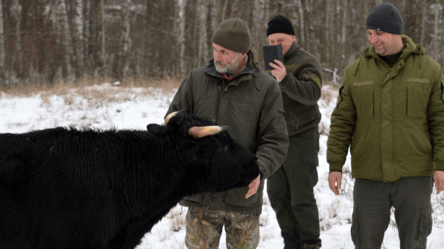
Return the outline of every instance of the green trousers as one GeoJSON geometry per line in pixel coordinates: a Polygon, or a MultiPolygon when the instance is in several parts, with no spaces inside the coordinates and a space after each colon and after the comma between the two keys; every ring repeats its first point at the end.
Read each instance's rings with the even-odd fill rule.
{"type": "Polygon", "coordinates": [[[319,136],[317,129],[313,128],[301,134],[290,137],[290,142],[287,157],[282,166],[272,175],[267,180],[267,190],[271,205],[275,212],[279,224],[286,249],[299,249],[304,248],[304,245],[316,245],[321,246],[318,210],[314,196],[313,189],[318,180],[317,169],[318,162],[319,136]]]}
{"type": "Polygon", "coordinates": [[[364,179],[356,179],[353,192],[354,204],[351,233],[352,239],[357,249],[380,249],[383,241],[384,234],[390,222],[390,211],[393,206],[395,209],[394,214],[399,233],[400,243],[400,249],[426,249],[427,236],[431,233],[432,227],[431,206],[430,202],[433,184],[431,177],[414,177],[402,178],[394,182],[373,181],[364,179]]]}

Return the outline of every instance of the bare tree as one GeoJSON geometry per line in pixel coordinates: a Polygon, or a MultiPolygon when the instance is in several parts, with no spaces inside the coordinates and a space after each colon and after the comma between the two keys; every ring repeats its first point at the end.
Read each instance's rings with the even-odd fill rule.
{"type": "Polygon", "coordinates": [[[75,75],[72,73],[71,56],[73,52],[72,43],[69,26],[68,17],[66,6],[66,0],[58,0],[58,8],[57,15],[59,31],[59,35],[61,38],[63,44],[64,56],[64,63],[65,69],[66,79],[69,84],[73,83],[75,80],[75,75]]]}
{"type": "Polygon", "coordinates": [[[439,19],[440,13],[442,10],[442,5],[439,3],[441,2],[440,0],[436,0],[434,7],[434,25],[433,44],[433,56],[436,60],[437,58],[435,57],[439,56],[438,48],[439,40],[439,19]]]}
{"type": "Polygon", "coordinates": [[[75,0],[75,20],[74,18],[75,33],[74,31],[75,36],[74,38],[76,41],[75,51],[77,64],[76,67],[76,76],[81,78],[85,77],[84,62],[84,28],[83,7],[83,1],[81,0],[75,0]]]}
{"type": "Polygon", "coordinates": [[[5,65],[5,41],[3,23],[3,2],[4,1],[0,0],[0,78],[2,78],[4,77],[5,65]]]}
{"type": "Polygon", "coordinates": [[[23,57],[21,45],[21,28],[20,30],[21,16],[22,8],[18,0],[13,0],[13,4],[11,8],[11,13],[16,22],[15,27],[15,52],[13,58],[13,65],[15,64],[14,62],[16,61],[18,70],[17,74],[20,78],[23,72],[23,57]]]}
{"type": "Polygon", "coordinates": [[[122,26],[122,57],[123,63],[122,61],[123,69],[123,77],[124,77],[128,76],[129,66],[129,52],[131,48],[131,43],[130,30],[131,26],[130,19],[130,8],[131,0],[125,0],[123,4],[122,13],[122,17],[123,21],[122,26]]]}
{"type": "Polygon", "coordinates": [[[178,14],[177,19],[178,27],[177,44],[179,48],[179,71],[181,75],[185,74],[185,60],[184,56],[185,52],[185,25],[186,17],[185,13],[187,2],[189,0],[177,0],[178,8],[178,14]]]}
{"type": "Polygon", "coordinates": [[[199,20],[198,24],[199,30],[200,31],[199,35],[198,60],[198,64],[197,66],[199,67],[206,63],[208,59],[207,56],[208,51],[207,32],[207,15],[209,4],[209,0],[199,0],[197,5],[199,16],[199,20]]]}

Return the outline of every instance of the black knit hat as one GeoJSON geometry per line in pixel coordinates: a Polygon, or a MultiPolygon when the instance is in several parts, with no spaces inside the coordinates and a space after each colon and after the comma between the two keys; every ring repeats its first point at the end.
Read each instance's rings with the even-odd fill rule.
{"type": "Polygon", "coordinates": [[[404,29],[404,23],[401,15],[397,8],[393,5],[389,3],[383,3],[378,5],[371,10],[366,20],[366,29],[373,29],[382,31],[393,34],[402,34],[404,29]]]}
{"type": "Polygon", "coordinates": [[[212,42],[230,50],[241,53],[246,53],[249,51],[251,44],[251,35],[250,30],[248,26],[242,19],[238,18],[230,18],[221,23],[214,33],[212,38],[212,42]]]}
{"type": "Polygon", "coordinates": [[[279,33],[283,33],[291,35],[295,35],[293,25],[290,20],[285,17],[281,15],[278,15],[268,22],[267,33],[267,38],[270,34],[279,33]]]}

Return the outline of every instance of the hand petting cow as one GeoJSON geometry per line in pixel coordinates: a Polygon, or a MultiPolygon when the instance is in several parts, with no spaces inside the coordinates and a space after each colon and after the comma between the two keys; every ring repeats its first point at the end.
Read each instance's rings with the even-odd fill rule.
{"type": "Polygon", "coordinates": [[[222,127],[209,126],[210,122],[191,114],[179,112],[167,117],[165,126],[154,124],[147,125],[148,131],[124,130],[79,130],[72,128],[58,128],[35,131],[22,134],[0,134],[0,249],[64,249],[77,248],[123,249],[136,247],[144,235],[176,205],[183,197],[203,192],[216,192],[247,185],[258,176],[260,172],[254,155],[248,152],[235,142],[222,127]]]}

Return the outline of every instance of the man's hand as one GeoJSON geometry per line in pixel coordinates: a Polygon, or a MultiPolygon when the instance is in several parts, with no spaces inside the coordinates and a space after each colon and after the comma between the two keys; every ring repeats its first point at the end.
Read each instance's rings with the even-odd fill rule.
{"type": "Polygon", "coordinates": [[[276,59],[275,58],[274,63],[270,62],[269,65],[274,68],[271,72],[272,75],[275,76],[276,80],[280,83],[285,77],[286,75],[286,69],[283,63],[276,59]]]}
{"type": "Polygon", "coordinates": [[[330,189],[336,194],[334,195],[339,195],[339,190],[341,189],[342,177],[342,172],[336,172],[334,171],[329,173],[328,180],[330,189]]]}
{"type": "Polygon", "coordinates": [[[247,193],[246,194],[245,198],[247,199],[256,193],[260,184],[260,175],[259,173],[258,177],[249,184],[249,189],[247,193]]]}
{"type": "Polygon", "coordinates": [[[433,179],[434,179],[434,182],[437,189],[437,194],[444,190],[444,171],[438,171],[440,170],[436,171],[435,171],[433,179]]]}

